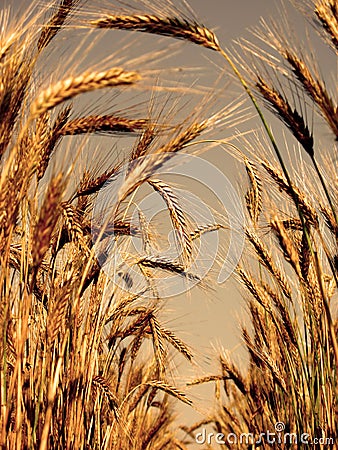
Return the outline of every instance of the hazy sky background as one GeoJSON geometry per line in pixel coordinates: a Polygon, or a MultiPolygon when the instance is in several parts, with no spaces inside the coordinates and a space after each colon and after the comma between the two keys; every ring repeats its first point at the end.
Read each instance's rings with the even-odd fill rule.
{"type": "MultiPolygon", "coordinates": [[[[212,346],[217,346],[221,344],[237,358],[243,357],[244,353],[240,339],[239,321],[243,319],[245,303],[236,284],[230,280],[214,291],[206,292],[194,288],[188,297],[169,300],[168,305],[169,311],[165,316],[167,322],[166,326],[176,331],[179,336],[192,345],[197,354],[195,366],[189,368],[182,363],[177,377],[193,377],[215,372],[215,365],[212,361],[212,346]]],[[[224,47],[228,47],[233,39],[250,36],[247,30],[257,25],[261,17],[280,21],[280,9],[284,3],[280,0],[190,0],[190,4],[201,22],[215,30],[224,47]]],[[[188,76],[189,84],[213,86],[225,66],[224,60],[212,51],[185,43],[178,54],[153,67],[196,67],[188,76]]],[[[99,46],[95,46],[89,57],[83,61],[84,66],[93,59],[98,68],[103,59],[116,52],[117,58],[121,56],[126,60],[122,46],[136,38],[138,44],[126,51],[131,54],[136,57],[145,52],[152,51],[156,42],[157,48],[175,52],[170,46],[177,45],[176,41],[161,38],[159,45],[157,37],[138,33],[131,36],[125,32],[109,32],[104,36],[99,46]]],[[[55,40],[55,49],[51,49],[51,55],[46,57],[56,65],[64,64],[63,77],[66,72],[66,68],[74,66],[85,53],[91,42],[90,38],[79,50],[78,46],[84,32],[80,32],[77,36],[64,35],[55,40]],[[62,59],[57,43],[62,43],[62,59]]],[[[240,165],[224,154],[213,150],[210,155],[210,159],[215,165],[219,165],[232,182],[240,194],[244,198],[244,188],[242,183],[245,177],[240,165]]],[[[226,73],[217,85],[221,90],[215,104],[225,105],[239,97],[241,91],[226,73]]],[[[323,46],[317,38],[315,50],[326,69],[331,67],[334,73],[334,60],[327,51],[321,52],[323,46]]],[[[293,11],[290,25],[297,34],[304,37],[304,20],[285,2],[288,9],[293,11]]],[[[99,11],[98,5],[102,4],[102,10],[109,11],[109,3],[113,6],[115,1],[93,2],[88,0],[84,9],[99,11]]],[[[18,12],[19,5],[28,5],[31,1],[5,0],[5,5],[11,5],[13,12],[18,12]]],[[[198,404],[199,398],[209,395],[206,390],[187,391],[198,404]]],[[[258,126],[257,120],[241,126],[242,131],[258,126]]],[[[120,100],[112,98],[112,102],[123,110],[120,100]]],[[[161,75],[166,80],[171,80],[170,72],[165,72],[161,75]]],[[[193,416],[188,410],[184,409],[184,416],[193,416]]],[[[201,404],[204,408],[207,403],[205,398],[201,404]]],[[[229,132],[224,128],[224,135],[228,136],[229,132]]],[[[222,139],[222,133],[218,132],[217,137],[222,139]]],[[[127,146],[128,140],[124,140],[123,146],[127,146]]],[[[44,1],[37,1],[37,6],[44,1]]],[[[151,4],[159,3],[154,0],[151,4]]]]}

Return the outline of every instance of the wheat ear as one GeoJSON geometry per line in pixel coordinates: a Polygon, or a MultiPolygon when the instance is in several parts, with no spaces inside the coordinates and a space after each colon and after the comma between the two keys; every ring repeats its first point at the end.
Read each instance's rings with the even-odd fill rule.
{"type": "Polygon", "coordinates": [[[59,82],[43,91],[31,105],[31,118],[33,119],[53,108],[61,103],[82,93],[104,88],[123,85],[132,84],[140,80],[140,75],[135,72],[128,72],[121,68],[114,68],[103,72],[87,72],[79,76],[66,79],[59,82]]]}
{"type": "Polygon", "coordinates": [[[62,27],[65,21],[79,0],[61,0],[58,10],[55,13],[43,28],[39,37],[37,45],[39,51],[46,47],[59,31],[62,27]]]}
{"type": "Polygon", "coordinates": [[[319,0],[315,7],[314,11],[317,17],[322,25],[324,29],[328,34],[333,45],[338,52],[338,9],[337,2],[334,0],[330,2],[319,0]]]}
{"type": "Polygon", "coordinates": [[[317,105],[332,131],[338,140],[338,116],[337,112],[338,110],[337,106],[329,95],[324,84],[317,78],[313,76],[309,68],[304,61],[291,51],[287,49],[283,51],[283,55],[292,68],[294,74],[308,94],[317,105]]]}
{"type": "Polygon", "coordinates": [[[204,26],[194,22],[174,17],[161,17],[153,15],[106,15],[103,18],[89,22],[93,27],[98,28],[132,30],[161,35],[188,40],[194,43],[216,51],[221,50],[216,35],[210,30],[204,26]]]}
{"type": "Polygon", "coordinates": [[[122,132],[133,133],[144,129],[147,124],[147,120],[143,119],[130,119],[109,115],[95,115],[78,118],[69,121],[64,125],[60,131],[60,135],[77,135],[89,133],[118,133],[122,132]]]}
{"type": "Polygon", "coordinates": [[[178,231],[181,246],[182,250],[182,258],[184,266],[188,267],[192,252],[192,240],[190,235],[187,229],[187,224],[185,215],[178,198],[174,191],[173,191],[169,185],[160,180],[152,179],[147,181],[161,196],[167,205],[174,228],[178,231]]]}
{"type": "Polygon", "coordinates": [[[304,121],[303,117],[298,113],[296,109],[293,109],[285,98],[274,88],[270,86],[259,76],[256,85],[261,94],[265,100],[270,109],[283,121],[310,156],[314,156],[314,142],[313,137],[304,121]]]}
{"type": "Polygon", "coordinates": [[[292,299],[292,294],[291,289],[287,280],[285,276],[281,270],[277,267],[271,254],[259,237],[254,233],[247,229],[246,228],[245,233],[247,237],[255,249],[256,252],[262,263],[276,280],[277,280],[285,296],[290,300],[292,299]]]}

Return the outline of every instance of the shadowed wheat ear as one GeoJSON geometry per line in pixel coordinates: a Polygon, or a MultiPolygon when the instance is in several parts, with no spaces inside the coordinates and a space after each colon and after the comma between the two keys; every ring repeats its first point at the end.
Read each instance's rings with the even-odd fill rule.
{"type": "Polygon", "coordinates": [[[263,282],[262,285],[264,291],[271,299],[280,316],[280,321],[282,325],[280,328],[280,331],[285,338],[286,342],[290,341],[293,347],[297,347],[297,327],[292,320],[290,310],[289,308],[283,300],[268,284],[263,282]]]}
{"type": "Polygon", "coordinates": [[[126,198],[130,193],[147,180],[176,153],[184,149],[186,145],[198,136],[215,122],[215,116],[210,119],[204,120],[200,122],[194,122],[184,129],[176,136],[169,140],[169,142],[152,153],[151,158],[138,158],[131,166],[124,183],[119,191],[119,200],[115,207],[116,212],[119,206],[126,198]]]}
{"type": "Polygon", "coordinates": [[[224,380],[232,380],[236,386],[244,395],[249,392],[249,388],[245,379],[238,368],[229,358],[224,352],[220,357],[220,361],[222,369],[223,377],[224,380]]]}
{"type": "Polygon", "coordinates": [[[47,139],[42,146],[40,144],[39,153],[39,161],[37,167],[37,177],[39,181],[44,175],[47,169],[51,156],[55,149],[62,136],[60,133],[63,127],[67,122],[68,119],[71,112],[71,106],[68,106],[59,112],[52,126],[48,127],[47,139]]]}
{"type": "Polygon", "coordinates": [[[177,152],[183,149],[186,145],[197,137],[213,124],[215,117],[210,119],[203,120],[199,122],[194,122],[172,139],[165,145],[156,151],[157,154],[164,153],[168,153],[177,152]]]}
{"type": "Polygon", "coordinates": [[[74,270],[72,271],[70,270],[67,276],[68,277],[62,285],[57,285],[53,286],[53,296],[50,300],[47,321],[47,330],[48,342],[51,347],[56,343],[56,339],[58,334],[61,330],[63,323],[66,319],[67,312],[69,305],[72,292],[73,285],[72,278],[74,278],[74,270]]]}
{"type": "Polygon", "coordinates": [[[307,221],[316,228],[318,228],[319,222],[318,216],[316,210],[302,191],[293,183],[289,184],[281,171],[277,169],[271,164],[267,160],[262,160],[261,164],[278,186],[280,190],[284,191],[292,200],[296,199],[298,207],[307,221]]]}
{"type": "Polygon", "coordinates": [[[122,133],[120,132],[130,133],[139,132],[145,129],[148,123],[147,119],[130,119],[122,117],[118,117],[113,115],[94,115],[79,118],[68,121],[60,130],[60,135],[77,135],[89,133],[122,133]]]}
{"type": "Polygon", "coordinates": [[[100,391],[108,402],[110,409],[112,409],[116,420],[117,420],[118,423],[120,419],[117,399],[112,391],[111,387],[107,381],[103,377],[99,376],[94,376],[92,380],[92,384],[94,389],[96,392],[100,391]]]}
{"type": "Polygon", "coordinates": [[[338,107],[328,93],[324,84],[318,77],[313,76],[309,68],[303,59],[300,59],[295,53],[288,49],[281,50],[283,56],[287,60],[291,67],[295,76],[308,94],[317,105],[323,116],[337,139],[338,139],[338,107]]]}
{"type": "Polygon", "coordinates": [[[266,311],[270,313],[272,312],[271,305],[271,301],[270,299],[259,284],[252,275],[248,273],[239,266],[236,271],[240,278],[242,282],[248,290],[257,301],[266,311]]]}
{"type": "Polygon", "coordinates": [[[120,170],[122,164],[117,164],[117,165],[97,176],[91,176],[89,175],[82,180],[80,185],[74,197],[79,197],[91,195],[97,193],[114,174],[120,170]]]}
{"type": "Polygon", "coordinates": [[[243,338],[246,346],[255,362],[257,366],[267,370],[270,374],[275,382],[282,388],[285,393],[287,392],[287,386],[286,381],[280,371],[280,370],[269,354],[264,350],[262,348],[261,344],[257,345],[257,343],[252,340],[247,330],[243,328],[243,338]]]}
{"type": "Polygon", "coordinates": [[[149,125],[144,131],[140,137],[132,152],[130,156],[130,161],[135,160],[140,157],[145,156],[149,149],[149,148],[156,136],[156,133],[155,128],[151,125],[149,125]]]}
{"type": "Polygon", "coordinates": [[[129,409],[129,413],[136,408],[139,403],[149,390],[150,388],[154,388],[160,390],[165,393],[170,395],[191,406],[192,406],[192,402],[186,395],[186,394],[175,387],[168,384],[162,381],[158,380],[151,380],[137,385],[132,389],[128,393],[120,406],[121,410],[125,403],[129,409]],[[135,393],[133,400],[128,399],[135,393]]]}
{"type": "Polygon", "coordinates": [[[149,319],[149,324],[152,336],[155,357],[157,362],[159,373],[160,378],[164,378],[165,368],[164,362],[167,353],[163,341],[163,337],[160,324],[155,316],[152,314],[149,319]]]}
{"type": "Polygon", "coordinates": [[[140,75],[136,72],[128,72],[121,68],[114,68],[103,72],[88,72],[76,77],[72,77],[61,81],[43,91],[31,105],[31,119],[35,118],[63,102],[80,94],[107,87],[111,87],[132,84],[140,80],[140,75]]]}
{"type": "Polygon", "coordinates": [[[200,384],[204,384],[213,381],[223,380],[223,375],[209,375],[199,378],[198,378],[186,383],[188,387],[189,386],[195,386],[200,384]]]}
{"type": "MultiPolygon", "coordinates": [[[[287,126],[310,157],[319,178],[332,211],[336,221],[338,223],[334,204],[327,188],[326,183],[315,158],[314,149],[314,141],[313,136],[303,118],[296,109],[292,109],[287,100],[274,88],[270,86],[258,75],[258,81],[256,82],[256,86],[267,103],[268,106],[283,122],[287,126]]],[[[332,122],[336,121],[338,126],[337,105],[335,108],[328,95],[325,101],[325,97],[322,97],[323,107],[326,111],[331,107],[336,110],[336,118],[332,117],[332,122]]],[[[317,95],[319,96],[319,90],[324,88],[319,81],[312,81],[318,84],[317,88],[313,85],[313,89],[318,91],[317,95]]]]}
{"type": "Polygon", "coordinates": [[[145,215],[141,209],[138,209],[139,226],[141,235],[142,245],[143,250],[147,256],[151,254],[151,234],[149,229],[149,225],[147,219],[145,215]]]}
{"type": "Polygon", "coordinates": [[[292,109],[288,101],[273,87],[269,86],[263,78],[259,76],[257,81],[256,86],[270,108],[285,124],[290,130],[306,151],[311,156],[315,155],[313,146],[314,144],[313,137],[304,121],[303,117],[298,113],[296,109],[292,109]]]}
{"type": "Polygon", "coordinates": [[[91,21],[90,25],[96,28],[121,29],[126,30],[132,30],[161,35],[175,37],[173,38],[184,39],[213,50],[219,51],[220,47],[216,35],[209,29],[198,23],[175,17],[159,17],[155,15],[107,15],[99,19],[91,21]]]}
{"type": "Polygon", "coordinates": [[[323,28],[328,34],[331,41],[337,52],[338,50],[338,5],[336,0],[326,1],[328,0],[320,0],[316,2],[314,11],[323,28]]]}
{"type": "Polygon", "coordinates": [[[79,0],[61,0],[58,10],[54,14],[50,19],[44,26],[39,37],[37,45],[39,51],[46,47],[55,36],[61,29],[65,21],[69,15],[75,7],[79,2],[79,0]]]}
{"type": "Polygon", "coordinates": [[[201,225],[191,232],[190,231],[191,240],[195,240],[199,238],[203,235],[207,233],[217,231],[220,229],[224,229],[229,228],[219,223],[210,223],[212,224],[201,225]]]}
{"type": "Polygon", "coordinates": [[[164,338],[174,347],[190,361],[192,360],[193,356],[193,354],[187,345],[180,339],[170,330],[166,329],[161,326],[160,325],[160,330],[164,338]]]}

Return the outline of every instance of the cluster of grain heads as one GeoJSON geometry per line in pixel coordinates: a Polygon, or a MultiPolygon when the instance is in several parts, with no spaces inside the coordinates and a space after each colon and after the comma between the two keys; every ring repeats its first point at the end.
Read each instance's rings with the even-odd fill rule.
{"type": "MultiPolygon", "coordinates": [[[[243,50],[251,50],[250,57],[256,59],[250,67],[243,62],[242,67],[247,68],[248,82],[252,95],[257,95],[291,132],[301,146],[298,161],[291,142],[282,143],[289,145],[288,154],[292,155],[292,164],[286,165],[285,158],[277,148],[278,163],[267,157],[265,145],[255,142],[248,156],[243,158],[249,183],[246,199],[248,218],[246,230],[248,263],[237,268],[237,276],[246,293],[250,322],[242,327],[243,342],[250,356],[247,374],[243,376],[223,352],[220,357],[221,374],[207,376],[194,383],[215,382],[217,387],[223,381],[225,394],[219,397],[219,407],[209,425],[214,433],[222,433],[228,448],[253,448],[261,433],[265,433],[261,443],[262,448],[271,448],[266,433],[273,433],[280,438],[277,448],[335,448],[338,436],[337,423],[337,382],[338,352],[337,339],[338,321],[336,311],[337,281],[337,216],[336,169],[326,170],[324,163],[326,156],[324,146],[311,129],[306,114],[309,102],[313,103],[320,116],[329,126],[333,133],[332,142],[325,144],[335,152],[337,105],[319,71],[311,70],[304,58],[304,50],[295,48],[286,38],[287,30],[270,29],[265,24],[265,34],[257,32],[264,43],[273,47],[276,53],[269,55],[258,51],[259,47],[245,42],[243,50]],[[306,171],[306,154],[315,172],[306,171]],[[308,444],[299,442],[305,432],[308,436],[308,444]],[[301,168],[297,176],[291,165],[298,164],[301,168]],[[250,436],[244,444],[239,438],[243,433],[250,436]],[[285,64],[276,65],[278,52],[285,64]],[[282,161],[282,171],[277,167],[282,161]]],[[[314,1],[312,13],[323,34],[329,34],[331,44],[335,42],[334,35],[337,24],[337,1],[314,1]]],[[[268,139],[276,152],[277,141],[268,133],[268,139]]],[[[204,424],[197,424],[192,439],[204,424]]],[[[336,160],[336,153],[329,157],[330,162],[336,160]]]]}
{"type": "MultiPolygon", "coordinates": [[[[59,33],[74,20],[81,5],[79,1],[61,0],[37,13],[25,25],[23,21],[13,35],[2,26],[0,38],[0,155],[1,159],[0,194],[0,280],[1,302],[0,327],[2,337],[0,347],[1,416],[0,443],[5,448],[128,449],[186,448],[176,436],[172,425],[174,401],[192,405],[191,400],[171,380],[173,354],[182,355],[189,363],[194,356],[188,345],[161,322],[162,301],[159,297],[153,272],[170,273],[199,283],[200,278],[189,269],[194,246],[203,234],[223,228],[221,224],[191,226],[174,188],[153,174],[168,160],[214,124],[215,117],[169,126],[150,119],[146,113],[141,118],[122,113],[114,114],[78,113],[70,101],[84,94],[101,90],[127,90],[141,84],[143,70],[130,70],[117,64],[106,70],[64,74],[60,65],[59,81],[40,86],[39,69],[40,60],[57,41],[59,33]],[[131,222],[126,205],[131,197],[144,182],[164,200],[172,225],[178,236],[178,258],[172,259],[150,252],[156,237],[142,210],[138,211],[139,225],[131,222]],[[104,251],[100,255],[94,251],[93,236],[101,234],[103,240],[109,238],[126,244],[131,237],[141,237],[145,254],[139,258],[129,254],[147,282],[146,286],[129,293],[113,282],[100,266],[100,257],[107,257],[104,251]],[[65,152],[64,138],[73,139],[73,157],[82,153],[75,136],[91,136],[103,134],[114,139],[126,134],[136,138],[134,146],[122,161],[113,163],[105,170],[98,171],[93,165],[84,168],[79,176],[73,163],[55,164],[61,152],[65,152]],[[90,219],[98,193],[112,181],[124,163],[129,164],[126,178],[120,189],[113,220],[103,226],[90,219]]],[[[219,45],[213,33],[197,23],[178,18],[162,18],[151,15],[120,16],[104,15],[102,19],[90,22],[90,27],[138,30],[187,40],[218,51],[219,45]]],[[[135,288],[135,280],[127,273],[117,272],[127,286],[135,288]]],[[[8,13],[2,12],[1,21],[6,22],[8,13]]]]}
{"type": "MultiPolygon", "coordinates": [[[[243,294],[247,300],[250,322],[242,327],[243,340],[249,355],[249,363],[246,369],[240,371],[240,365],[234,364],[224,352],[220,356],[221,373],[214,374],[195,380],[189,384],[215,383],[215,392],[219,391],[221,382],[224,387],[223,395],[216,395],[219,406],[208,424],[207,430],[229,436],[228,448],[242,449],[244,444],[239,437],[244,434],[253,436],[247,444],[253,444],[263,432],[276,433],[276,423],[282,423],[284,427],[280,436],[285,449],[306,433],[312,438],[316,437],[326,443],[328,448],[333,448],[337,438],[336,414],[337,410],[337,357],[336,353],[337,319],[334,315],[334,305],[337,289],[336,281],[326,257],[325,240],[330,238],[333,243],[330,249],[337,252],[336,236],[329,227],[325,229],[325,220],[317,215],[307,222],[313,248],[320,254],[320,266],[318,271],[316,256],[310,251],[301,221],[297,217],[297,210],[292,203],[292,197],[287,201],[273,173],[267,177],[264,173],[266,168],[256,160],[255,165],[264,199],[268,199],[271,194],[275,195],[276,206],[271,210],[270,200],[263,201],[262,208],[266,217],[259,216],[258,222],[252,214],[252,205],[248,203],[248,219],[246,264],[238,267],[236,273],[243,288],[243,294]],[[326,311],[325,302],[331,307],[326,311]],[[239,439],[235,443],[234,435],[239,439]]],[[[191,434],[192,440],[206,426],[198,423],[191,434]]],[[[309,208],[308,212],[316,209],[312,199],[306,199],[305,194],[303,200],[309,208]]],[[[249,193],[252,188],[252,175],[249,171],[249,193]]],[[[272,445],[263,439],[263,449],[272,445]]],[[[296,191],[301,193],[301,187],[295,186],[296,191]]],[[[323,448],[318,444],[312,448],[323,448]]],[[[249,163],[245,160],[246,169],[249,163]]]]}
{"type": "MultiPolygon", "coordinates": [[[[83,94],[103,89],[126,90],[142,85],[142,67],[136,71],[115,63],[107,70],[60,75],[59,80],[42,89],[35,78],[39,60],[73,16],[81,2],[64,0],[46,11],[51,16],[43,23],[39,14],[13,34],[0,31],[0,155],[2,167],[0,179],[0,281],[1,303],[0,315],[1,446],[9,448],[143,449],[186,448],[174,433],[172,399],[191,405],[191,400],[170,379],[172,353],[183,355],[189,362],[193,357],[190,348],[161,322],[163,300],[159,297],[154,272],[175,274],[186,281],[200,281],[199,276],[190,270],[195,244],[203,234],[225,227],[218,223],[196,224],[192,227],[173,187],[155,174],[166,163],[217,122],[217,116],[206,118],[194,117],[170,128],[146,116],[129,118],[127,114],[75,114],[69,101],[83,94]],[[91,167],[85,168],[78,179],[72,163],[64,171],[51,164],[66,136],[77,144],[76,136],[105,134],[112,138],[126,133],[138,138],[124,159],[99,172],[91,167]],[[164,201],[178,241],[177,258],[170,258],[151,252],[156,236],[142,210],[138,211],[138,223],[131,222],[128,207],[141,185],[147,185],[164,201]],[[147,282],[138,288],[135,278],[117,266],[113,268],[130,292],[113,282],[99,263],[109,258],[106,242],[122,244],[123,252],[147,282]],[[109,220],[102,224],[90,219],[98,194],[114,182],[124,164],[128,165],[109,220]],[[132,254],[129,247],[130,237],[141,238],[143,255],[132,254]],[[97,235],[103,244],[99,252],[93,246],[97,235]]],[[[245,157],[244,162],[249,181],[246,197],[248,220],[245,226],[249,264],[237,266],[236,277],[247,290],[251,325],[243,327],[243,339],[251,360],[245,376],[225,354],[220,356],[221,374],[208,376],[193,383],[216,382],[215,398],[221,405],[215,415],[184,429],[189,437],[205,423],[222,433],[273,432],[277,422],[283,422],[286,431],[316,437],[337,438],[335,415],[337,407],[337,320],[333,319],[331,303],[337,284],[337,196],[319,166],[313,133],[302,112],[307,108],[296,108],[285,92],[264,79],[262,73],[255,73],[253,83],[245,79],[237,65],[223,49],[212,31],[168,7],[164,14],[100,13],[91,19],[80,16],[80,27],[143,32],[180,39],[212,50],[225,58],[252,101],[281,167],[265,157],[245,157]],[[310,158],[321,186],[318,196],[309,195],[309,189],[293,179],[254,93],[254,89],[292,133],[310,158]],[[274,207],[266,194],[272,192],[279,208],[274,207]],[[220,381],[224,384],[224,396],[220,392],[220,381]]],[[[312,102],[337,138],[337,106],[318,73],[311,70],[297,51],[273,38],[271,43],[289,66],[288,81],[312,102]]],[[[335,0],[317,0],[313,11],[331,45],[336,48],[337,9],[335,0]]]]}

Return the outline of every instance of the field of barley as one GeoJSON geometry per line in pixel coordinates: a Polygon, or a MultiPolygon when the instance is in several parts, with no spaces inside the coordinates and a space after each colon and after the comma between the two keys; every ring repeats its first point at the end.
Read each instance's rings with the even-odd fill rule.
{"type": "MultiPolygon", "coordinates": [[[[263,17],[257,26],[234,41],[223,39],[227,34],[194,12],[194,1],[176,0],[36,0],[29,2],[7,0],[0,7],[0,444],[3,449],[99,450],[338,449],[338,295],[338,103],[337,90],[338,0],[276,0],[273,18],[263,17]],[[203,333],[217,336],[216,321],[225,324],[222,342],[203,342],[203,333]],[[234,345],[234,330],[238,330],[240,344],[234,345]],[[212,324],[206,311],[216,310],[212,324]],[[240,347],[240,353],[228,349],[240,347]]],[[[218,1],[220,10],[231,21],[232,1],[218,1]]]]}

